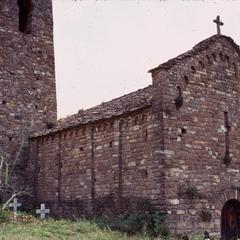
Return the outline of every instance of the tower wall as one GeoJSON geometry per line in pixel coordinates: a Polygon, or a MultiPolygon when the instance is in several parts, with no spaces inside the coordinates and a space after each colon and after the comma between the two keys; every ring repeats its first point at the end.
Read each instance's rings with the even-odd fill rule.
{"type": "MultiPolygon", "coordinates": [[[[51,127],[56,120],[57,116],[54,65],[53,32],[52,0],[31,1],[29,0],[20,0],[16,1],[6,0],[0,2],[0,81],[0,154],[3,158],[4,162],[4,166],[9,165],[9,170],[14,166],[14,173],[21,177],[17,179],[20,186],[24,183],[19,179],[23,179],[24,173],[28,158],[28,135],[30,131],[51,127]]],[[[4,169],[2,173],[6,173],[4,169]]]]}

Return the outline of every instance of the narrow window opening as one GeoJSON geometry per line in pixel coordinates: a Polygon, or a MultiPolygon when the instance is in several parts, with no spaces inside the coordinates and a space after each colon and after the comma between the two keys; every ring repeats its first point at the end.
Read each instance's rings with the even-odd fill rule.
{"type": "Polygon", "coordinates": [[[134,125],[138,125],[138,117],[135,117],[134,121],[134,125]]]}
{"type": "Polygon", "coordinates": [[[83,147],[80,147],[80,151],[83,151],[84,150],[83,147]]]}
{"type": "Polygon", "coordinates": [[[82,135],[85,135],[86,131],[86,127],[83,127],[82,130],[82,135]]]}
{"type": "Polygon", "coordinates": [[[224,158],[223,160],[225,164],[229,164],[231,162],[230,151],[230,140],[229,133],[231,129],[231,127],[229,123],[229,119],[228,112],[224,112],[224,119],[225,135],[225,153],[224,158]]]}
{"type": "Polygon", "coordinates": [[[202,63],[204,62],[200,60],[199,63],[202,69],[205,67],[204,63],[202,63]]]}
{"type": "Polygon", "coordinates": [[[223,55],[220,51],[219,56],[220,60],[223,61],[224,61],[223,55]]]}
{"type": "Polygon", "coordinates": [[[26,34],[30,34],[32,31],[32,21],[33,5],[32,0],[17,0],[17,3],[19,7],[19,31],[26,34]]]}
{"type": "Polygon", "coordinates": [[[2,102],[3,105],[6,105],[7,102],[4,100],[2,102]]]}
{"type": "Polygon", "coordinates": [[[148,137],[148,131],[146,129],[145,134],[144,140],[147,141],[148,137]]]}
{"type": "Polygon", "coordinates": [[[141,170],[141,174],[142,178],[148,178],[148,171],[146,170],[141,170]]]}
{"type": "Polygon", "coordinates": [[[183,78],[186,85],[189,83],[189,80],[187,76],[185,74],[184,78],[183,78]]]}
{"type": "Polygon", "coordinates": [[[186,134],[187,133],[187,129],[185,128],[181,128],[181,132],[182,134],[186,134]]]}
{"type": "Polygon", "coordinates": [[[143,123],[146,119],[146,115],[144,113],[141,118],[141,123],[143,123]]]}
{"type": "Polygon", "coordinates": [[[110,141],[109,144],[110,149],[113,145],[113,141],[110,141]]]}
{"type": "Polygon", "coordinates": [[[235,75],[236,79],[238,77],[238,73],[236,63],[235,62],[233,63],[235,75]]]}
{"type": "Polygon", "coordinates": [[[216,61],[216,54],[214,52],[212,55],[214,61],[216,61]]]}
{"type": "Polygon", "coordinates": [[[210,64],[212,63],[210,58],[207,54],[206,57],[209,65],[210,64]]]}
{"type": "Polygon", "coordinates": [[[178,109],[182,106],[183,102],[182,92],[180,86],[177,86],[178,94],[178,95],[175,99],[175,104],[177,109],[178,109]]]}
{"type": "Polygon", "coordinates": [[[229,67],[230,65],[230,60],[229,56],[225,55],[225,60],[227,63],[229,67]]]}
{"type": "Polygon", "coordinates": [[[8,137],[9,141],[12,141],[13,139],[14,138],[10,136],[8,137]]]}
{"type": "Polygon", "coordinates": [[[193,66],[191,66],[191,73],[196,73],[196,68],[193,66]]]}

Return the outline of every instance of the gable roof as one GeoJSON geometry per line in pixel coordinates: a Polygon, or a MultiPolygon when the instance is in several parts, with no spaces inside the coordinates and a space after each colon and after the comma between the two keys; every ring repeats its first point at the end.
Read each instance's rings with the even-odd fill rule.
{"type": "Polygon", "coordinates": [[[193,57],[195,55],[208,48],[211,44],[220,40],[220,39],[224,39],[228,41],[236,50],[240,57],[240,49],[238,45],[236,44],[232,38],[224,35],[214,35],[202,41],[196,45],[190,50],[172,59],[171,59],[164,63],[159,65],[159,66],[148,71],[151,73],[152,73],[159,70],[168,70],[174,66],[175,65],[179,63],[183,60],[187,58],[193,57]]]}
{"type": "Polygon", "coordinates": [[[80,110],[79,113],[69,116],[63,119],[58,120],[56,127],[52,129],[48,129],[41,131],[33,133],[31,137],[37,137],[55,132],[77,126],[82,124],[86,124],[91,122],[95,122],[99,120],[108,119],[139,110],[151,106],[152,94],[152,85],[148,85],[150,86],[144,88],[107,102],[86,110],[80,110]]]}
{"type": "MultiPolygon", "coordinates": [[[[52,129],[47,129],[39,132],[35,132],[31,137],[38,137],[46,135],[83,124],[91,123],[96,121],[108,119],[139,110],[146,108],[151,106],[152,98],[152,85],[147,86],[149,87],[144,88],[107,102],[86,110],[79,111],[79,113],[67,117],[63,119],[58,120],[57,126],[52,129]]],[[[196,55],[202,51],[208,49],[211,44],[220,40],[224,39],[229,42],[240,56],[240,50],[239,46],[235,43],[233,39],[227,36],[221,35],[214,35],[209,38],[202,41],[196,45],[190,50],[164,63],[153,69],[149,70],[150,73],[163,69],[164,70],[168,70],[185,59],[192,57],[196,55]]]]}

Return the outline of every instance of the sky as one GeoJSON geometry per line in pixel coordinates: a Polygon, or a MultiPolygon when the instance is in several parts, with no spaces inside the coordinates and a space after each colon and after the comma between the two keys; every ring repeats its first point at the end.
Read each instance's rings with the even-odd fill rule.
{"type": "Polygon", "coordinates": [[[58,119],[75,113],[82,109],[86,109],[147,86],[151,84],[151,76],[147,71],[162,63],[190,49],[199,42],[217,33],[216,26],[213,21],[219,14],[225,25],[221,28],[222,34],[232,37],[236,43],[240,45],[240,0],[207,0],[201,1],[161,0],[53,0],[55,58],[58,113],[58,119]]]}

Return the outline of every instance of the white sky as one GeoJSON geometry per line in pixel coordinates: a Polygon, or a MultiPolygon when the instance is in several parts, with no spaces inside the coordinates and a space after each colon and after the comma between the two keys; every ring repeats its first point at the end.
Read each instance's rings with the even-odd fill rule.
{"type": "Polygon", "coordinates": [[[85,109],[144,87],[151,84],[151,76],[146,71],[190,49],[196,44],[204,39],[216,34],[216,25],[212,21],[219,14],[224,23],[222,33],[233,38],[237,44],[240,44],[240,0],[192,1],[183,1],[137,0],[53,0],[54,12],[54,27],[56,66],[57,94],[58,106],[58,118],[75,113],[80,109],[85,109]]]}

